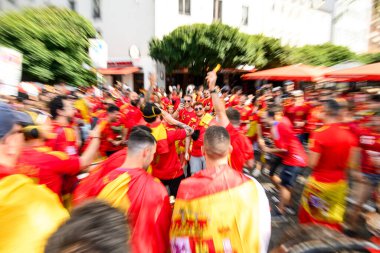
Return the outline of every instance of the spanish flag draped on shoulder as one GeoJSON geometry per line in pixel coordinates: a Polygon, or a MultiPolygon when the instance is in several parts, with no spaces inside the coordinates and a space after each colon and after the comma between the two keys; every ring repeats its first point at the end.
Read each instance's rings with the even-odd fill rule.
{"type": "Polygon", "coordinates": [[[170,234],[171,244],[171,249],[173,253],[182,252],[190,253],[207,252],[251,252],[267,252],[271,229],[269,205],[267,198],[263,189],[258,182],[226,166],[204,170],[181,182],[173,212],[170,234]]]}
{"type": "Polygon", "coordinates": [[[57,195],[45,186],[35,184],[29,177],[19,174],[15,174],[4,177],[0,180],[0,236],[1,240],[0,247],[0,252],[25,253],[43,253],[45,245],[49,237],[69,216],[68,212],[63,207],[57,195]]]}
{"type": "Polygon", "coordinates": [[[171,208],[169,202],[169,198],[165,187],[156,179],[149,174],[142,168],[136,168],[132,169],[126,168],[119,168],[112,171],[95,184],[95,192],[97,192],[97,198],[106,201],[111,205],[121,210],[128,218],[131,228],[131,234],[130,239],[132,248],[132,252],[155,253],[167,253],[169,246],[169,233],[171,212],[171,208]]]}

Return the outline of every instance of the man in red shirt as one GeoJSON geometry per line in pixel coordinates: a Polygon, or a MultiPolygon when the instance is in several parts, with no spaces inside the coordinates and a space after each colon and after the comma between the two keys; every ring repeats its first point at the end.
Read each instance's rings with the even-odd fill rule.
{"type": "MultiPolygon", "coordinates": [[[[139,95],[135,92],[130,92],[129,97],[130,103],[124,104],[120,109],[121,114],[122,112],[122,121],[124,124],[127,131],[129,131],[135,126],[139,125],[144,124],[143,116],[141,111],[140,109],[140,105],[141,103],[139,95]]],[[[128,136],[128,133],[126,133],[126,136],[128,136]]]]}
{"type": "Polygon", "coordinates": [[[305,126],[307,122],[308,114],[309,116],[310,106],[306,103],[305,102],[304,95],[303,91],[299,90],[295,90],[294,92],[293,90],[294,103],[291,107],[286,110],[287,115],[292,123],[294,132],[298,137],[300,139],[301,143],[306,144],[307,140],[307,134],[306,136],[305,126]]]}
{"type": "Polygon", "coordinates": [[[264,147],[263,151],[267,153],[275,154],[281,158],[282,158],[281,163],[283,168],[280,175],[281,182],[280,191],[280,201],[278,210],[276,210],[281,215],[284,215],[286,206],[289,205],[291,198],[291,191],[295,183],[297,177],[301,169],[307,165],[307,157],[302,145],[293,132],[292,125],[288,118],[283,117],[282,107],[276,106],[269,109],[266,114],[266,121],[271,127],[271,135],[275,146],[274,148],[264,147]]]}
{"type": "Polygon", "coordinates": [[[213,113],[213,107],[212,100],[210,95],[210,91],[208,90],[204,90],[203,95],[204,93],[204,97],[198,101],[201,102],[206,113],[213,113]]]}
{"type": "Polygon", "coordinates": [[[122,125],[120,121],[120,115],[119,110],[120,110],[117,106],[113,105],[109,105],[107,109],[107,118],[100,123],[101,127],[101,134],[100,153],[104,156],[110,157],[114,153],[122,149],[124,146],[125,139],[122,125]]]}
{"type": "MultiPolygon", "coordinates": [[[[193,106],[197,116],[197,121],[195,125],[194,132],[192,139],[193,139],[190,154],[190,161],[189,159],[190,166],[190,170],[192,175],[197,172],[201,170],[205,169],[205,160],[202,153],[203,140],[204,134],[206,130],[210,125],[210,124],[213,119],[211,115],[205,113],[203,105],[201,102],[198,102],[193,106]]],[[[186,158],[188,155],[186,153],[186,158]]]]}
{"type": "Polygon", "coordinates": [[[175,119],[177,119],[181,122],[192,127],[194,127],[193,126],[197,120],[196,119],[197,117],[195,112],[192,106],[193,101],[191,96],[189,95],[185,95],[183,101],[185,103],[181,103],[178,108],[174,113],[173,115],[175,119]]]}
{"type": "Polygon", "coordinates": [[[233,148],[230,157],[229,163],[232,168],[240,172],[243,172],[243,167],[251,169],[253,168],[254,159],[253,158],[253,153],[252,144],[249,140],[244,134],[239,131],[240,125],[240,116],[239,112],[232,108],[229,109],[229,113],[226,113],[224,104],[219,97],[215,89],[216,75],[214,72],[209,72],[207,77],[209,81],[208,83],[211,94],[218,125],[225,127],[231,137],[231,144],[233,148]]]}
{"type": "Polygon", "coordinates": [[[49,104],[50,113],[53,120],[52,124],[53,128],[54,137],[50,138],[46,141],[46,145],[50,147],[55,151],[61,151],[66,153],[69,155],[78,155],[78,150],[77,139],[78,141],[77,129],[73,125],[73,118],[75,113],[75,109],[71,100],[68,99],[68,97],[59,95],[51,100],[49,104]]]}
{"type": "MultiPolygon", "coordinates": [[[[206,169],[201,171],[182,181],[174,207],[170,232],[171,252],[175,253],[188,252],[251,252],[262,253],[267,252],[270,236],[270,214],[268,201],[262,186],[256,181],[231,168],[228,164],[229,154],[232,149],[229,135],[225,128],[220,126],[210,126],[205,132],[203,153],[206,159],[206,169]]],[[[208,76],[208,82],[216,80],[216,75],[208,76]]]]}
{"type": "Polygon", "coordinates": [[[230,98],[229,99],[228,107],[233,107],[239,104],[240,100],[240,95],[241,97],[242,91],[243,91],[241,86],[235,86],[234,88],[233,86],[231,93],[232,91],[232,94],[230,98]]]}
{"type": "Polygon", "coordinates": [[[315,223],[324,225],[336,229],[341,229],[341,226],[345,212],[345,200],[348,188],[346,176],[346,168],[355,165],[351,160],[355,157],[357,142],[355,137],[341,125],[342,116],[340,104],[334,100],[329,100],[325,103],[323,116],[325,125],[313,132],[310,138],[309,149],[310,149],[309,158],[309,166],[313,171],[305,186],[301,201],[301,207],[299,213],[299,219],[301,223],[315,223]]]}
{"type": "MultiPolygon", "coordinates": [[[[354,196],[356,202],[354,208],[351,212],[352,215],[348,221],[353,225],[353,231],[357,231],[358,227],[358,221],[359,215],[362,209],[362,205],[365,204],[379,185],[380,181],[380,111],[379,108],[371,118],[366,127],[359,130],[359,142],[361,167],[361,171],[354,171],[354,176],[356,180],[353,191],[352,191],[357,196],[354,196]]],[[[380,206],[380,199],[376,200],[378,206],[380,206]]]]}
{"type": "Polygon", "coordinates": [[[252,108],[247,105],[246,106],[247,96],[245,95],[241,95],[240,98],[239,104],[233,107],[235,109],[240,113],[241,117],[240,122],[241,122],[241,126],[245,129],[247,125],[248,123],[249,125],[249,118],[252,113],[252,108]]]}
{"type": "Polygon", "coordinates": [[[180,182],[185,178],[183,169],[176,151],[175,141],[184,140],[187,136],[191,136],[194,131],[191,127],[172,118],[172,116],[163,110],[162,111],[155,105],[147,102],[143,110],[143,115],[144,119],[147,123],[147,126],[152,129],[152,133],[157,142],[157,150],[154,158],[151,164],[152,168],[152,175],[160,179],[163,184],[169,188],[170,194],[172,196],[176,196],[180,182]],[[160,119],[161,114],[168,124],[174,127],[178,127],[181,129],[168,128],[170,129],[165,128],[160,119]]]}
{"type": "Polygon", "coordinates": [[[156,152],[156,141],[152,134],[144,130],[138,129],[132,131],[128,143],[128,153],[124,163],[118,168],[112,171],[96,183],[94,187],[96,190],[98,199],[104,200],[113,206],[124,212],[129,221],[131,228],[131,234],[130,239],[133,252],[141,252],[154,253],[152,252],[164,253],[168,252],[169,244],[169,233],[171,214],[171,209],[167,192],[164,186],[157,180],[146,172],[154,157],[156,152]]]}
{"type": "Polygon", "coordinates": [[[49,121],[43,121],[35,122],[44,118],[43,116],[30,114],[30,124],[29,124],[23,128],[24,136],[26,141],[16,167],[16,171],[29,177],[34,179],[39,184],[45,185],[59,196],[62,196],[62,188],[64,185],[64,176],[74,176],[78,174],[82,168],[85,168],[89,166],[93,160],[99,147],[99,131],[96,127],[92,134],[92,140],[89,144],[86,150],[80,157],[77,155],[69,155],[60,151],[54,151],[49,147],[44,145],[46,139],[50,133],[49,121]]]}

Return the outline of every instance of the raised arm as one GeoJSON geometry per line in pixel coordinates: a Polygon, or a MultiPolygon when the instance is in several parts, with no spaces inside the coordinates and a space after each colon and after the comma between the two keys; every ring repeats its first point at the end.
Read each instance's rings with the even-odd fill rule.
{"type": "Polygon", "coordinates": [[[224,103],[221,100],[218,96],[218,94],[215,88],[216,84],[217,76],[215,71],[210,71],[212,72],[208,72],[206,79],[208,84],[211,95],[212,100],[215,112],[220,126],[226,127],[228,126],[230,122],[227,116],[224,103]]]}
{"type": "Polygon", "coordinates": [[[162,115],[165,121],[171,125],[176,126],[185,130],[187,135],[187,136],[191,136],[193,134],[194,130],[189,126],[183,123],[176,120],[167,112],[163,110],[161,110],[162,115]]]}

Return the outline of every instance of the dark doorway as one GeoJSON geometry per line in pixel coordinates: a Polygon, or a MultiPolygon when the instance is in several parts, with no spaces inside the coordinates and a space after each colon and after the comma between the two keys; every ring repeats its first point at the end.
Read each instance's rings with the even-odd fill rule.
{"type": "Polygon", "coordinates": [[[138,93],[140,93],[140,90],[143,89],[144,89],[144,74],[142,73],[136,73],[133,75],[134,83],[134,91],[138,93]]]}

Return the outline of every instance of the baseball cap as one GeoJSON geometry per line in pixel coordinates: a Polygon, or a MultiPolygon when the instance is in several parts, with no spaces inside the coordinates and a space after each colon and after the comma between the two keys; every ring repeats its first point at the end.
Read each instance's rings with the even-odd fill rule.
{"type": "Polygon", "coordinates": [[[28,124],[32,121],[30,116],[29,116],[25,113],[17,111],[13,109],[7,104],[3,102],[0,102],[0,138],[4,137],[7,133],[11,131],[15,124],[19,124],[23,125],[24,124],[28,124]]]}
{"type": "Polygon", "coordinates": [[[292,95],[295,97],[299,97],[304,95],[304,92],[301,90],[296,90],[292,92],[292,95]]]}
{"type": "Polygon", "coordinates": [[[279,87],[274,87],[272,90],[272,92],[276,92],[281,90],[281,87],[277,86],[279,87]]]}

